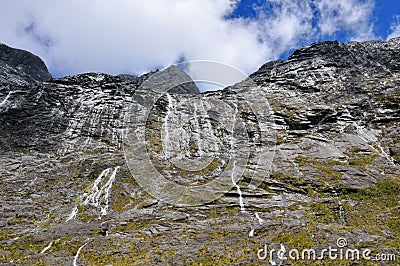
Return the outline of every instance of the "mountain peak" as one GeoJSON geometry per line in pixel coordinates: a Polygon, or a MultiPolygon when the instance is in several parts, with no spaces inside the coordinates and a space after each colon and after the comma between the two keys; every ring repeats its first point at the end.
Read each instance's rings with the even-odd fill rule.
{"type": "Polygon", "coordinates": [[[52,78],[52,77],[42,59],[35,55],[29,52],[20,49],[12,48],[4,44],[0,44],[0,82],[12,84],[17,85],[27,85],[35,82],[39,82],[48,80],[52,78]]]}
{"type": "Polygon", "coordinates": [[[189,75],[185,73],[182,69],[174,65],[172,65],[162,70],[156,72],[148,77],[148,79],[143,82],[141,86],[147,89],[154,89],[167,92],[179,94],[196,94],[200,93],[199,89],[189,75]]]}

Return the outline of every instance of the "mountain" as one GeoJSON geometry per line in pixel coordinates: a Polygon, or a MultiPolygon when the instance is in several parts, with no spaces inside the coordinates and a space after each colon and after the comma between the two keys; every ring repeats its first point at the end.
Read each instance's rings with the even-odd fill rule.
{"type": "Polygon", "coordinates": [[[48,80],[52,78],[44,62],[38,57],[29,52],[23,50],[12,48],[4,44],[0,43],[0,83],[5,83],[22,86],[23,85],[28,85],[35,82],[39,82],[48,80]]]}
{"type": "MultiPolygon", "coordinates": [[[[182,70],[176,66],[171,66],[160,72],[151,73],[151,80],[148,79],[144,80],[144,84],[141,85],[143,89],[153,89],[175,94],[196,94],[201,93],[196,85],[192,80],[189,75],[182,70]]],[[[149,75],[145,75],[145,77],[149,77],[149,75]]]]}
{"type": "MultiPolygon", "coordinates": [[[[199,94],[194,82],[178,68],[174,67],[137,77],[115,76],[99,73],[90,73],[50,80],[46,74],[40,77],[8,63],[1,70],[4,81],[0,86],[0,247],[0,263],[10,265],[18,264],[131,265],[135,264],[212,265],[240,264],[255,265],[270,262],[280,266],[283,262],[277,255],[264,261],[257,257],[264,248],[287,251],[291,249],[320,251],[330,248],[371,249],[373,254],[393,254],[400,257],[400,140],[399,136],[400,102],[400,38],[387,41],[352,42],[347,44],[336,42],[323,42],[300,48],[286,60],[268,62],[244,81],[219,91],[199,94]],[[14,69],[13,78],[9,78],[10,69],[14,69]]],[[[320,263],[340,265],[350,261],[333,261],[328,258],[320,263]]],[[[306,260],[288,260],[293,265],[302,265],[306,260]]],[[[22,64],[38,70],[30,60],[22,64]]]]}

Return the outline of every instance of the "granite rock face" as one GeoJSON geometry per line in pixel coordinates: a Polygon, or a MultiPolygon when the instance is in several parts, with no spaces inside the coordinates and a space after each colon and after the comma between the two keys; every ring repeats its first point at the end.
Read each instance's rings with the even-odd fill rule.
{"type": "Polygon", "coordinates": [[[38,57],[26,51],[9,47],[6,45],[0,43],[0,83],[6,83],[14,85],[27,85],[35,82],[39,82],[48,80],[52,78],[52,77],[43,61],[38,57]]]}
{"type": "MultiPolygon", "coordinates": [[[[187,264],[210,265],[245,264],[250,265],[268,263],[257,258],[257,251],[267,245],[278,250],[284,245],[288,251],[292,248],[321,250],[330,246],[336,247],[337,238],[346,238],[349,248],[370,248],[375,253],[400,255],[400,168],[400,86],[400,38],[385,42],[342,43],[336,42],[318,43],[298,49],[287,61],[280,60],[265,64],[247,80],[223,90],[201,94],[187,75],[176,67],[138,77],[114,76],[98,73],[89,73],[27,85],[24,75],[0,86],[0,247],[0,262],[6,264],[71,264],[75,261],[78,265],[187,264]],[[180,185],[181,190],[170,187],[159,189],[157,175],[163,175],[169,182],[180,185]],[[215,190],[220,196],[201,202],[196,195],[215,196],[215,190]],[[185,187],[197,188],[205,184],[207,189],[185,191],[185,187]],[[146,180],[154,187],[146,187],[146,180]],[[218,183],[211,182],[221,176],[218,183]]],[[[304,261],[281,261],[275,256],[270,263],[302,265],[304,261]]]]}

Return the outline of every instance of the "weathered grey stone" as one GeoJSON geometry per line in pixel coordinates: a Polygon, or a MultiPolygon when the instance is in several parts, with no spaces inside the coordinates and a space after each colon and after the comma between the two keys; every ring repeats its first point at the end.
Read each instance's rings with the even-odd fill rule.
{"type": "Polygon", "coordinates": [[[16,85],[27,85],[35,82],[39,82],[48,80],[52,78],[44,62],[38,57],[26,51],[9,47],[9,46],[0,43],[0,83],[4,83],[16,85]]]}

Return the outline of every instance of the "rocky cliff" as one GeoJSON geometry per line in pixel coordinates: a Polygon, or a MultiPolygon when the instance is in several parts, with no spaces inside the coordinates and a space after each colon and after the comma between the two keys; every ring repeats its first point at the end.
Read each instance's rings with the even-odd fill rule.
{"type": "MultiPolygon", "coordinates": [[[[277,250],[296,248],[322,250],[331,246],[337,248],[337,238],[346,239],[348,247],[354,249],[370,248],[375,253],[400,255],[400,134],[400,39],[388,40],[345,44],[337,42],[318,43],[298,49],[288,60],[267,63],[245,81],[219,91],[200,94],[192,81],[176,67],[139,77],[114,76],[92,73],[50,80],[46,71],[29,60],[23,64],[32,68],[18,68],[18,64],[7,63],[0,71],[3,82],[0,86],[0,247],[0,263],[9,264],[91,265],[182,264],[212,265],[242,264],[251,265],[268,263],[257,258],[257,252],[266,245],[277,250]]],[[[274,256],[270,264],[303,265],[304,261],[283,261],[274,256]]],[[[349,265],[349,260],[333,261],[325,258],[322,265],[349,265]]],[[[364,260],[359,265],[370,263],[364,260]]]]}

